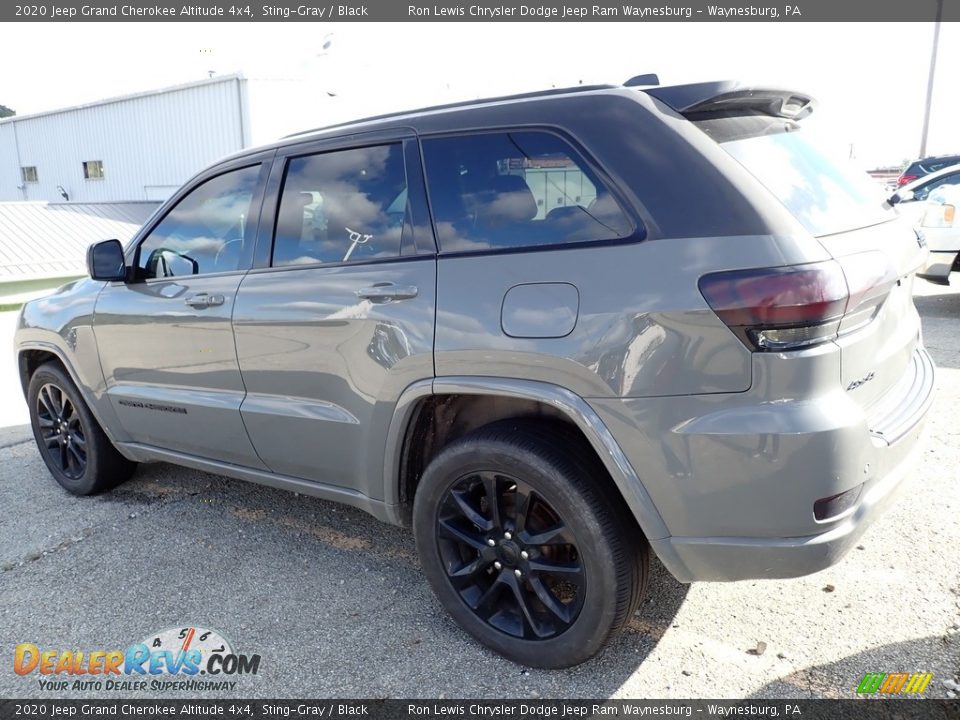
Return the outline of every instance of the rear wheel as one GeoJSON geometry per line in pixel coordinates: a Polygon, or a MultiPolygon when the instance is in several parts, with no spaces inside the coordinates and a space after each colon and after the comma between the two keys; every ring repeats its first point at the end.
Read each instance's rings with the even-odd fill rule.
{"type": "Polygon", "coordinates": [[[28,390],[28,399],[32,428],[41,456],[56,481],[72,494],[87,495],[102,492],[129,478],[137,465],[119,454],[92,415],[74,384],[58,364],[48,363],[37,369],[31,378],[28,390]]]}
{"type": "Polygon", "coordinates": [[[424,571],[440,601],[461,626],[484,644],[514,661],[536,667],[568,667],[591,658],[616,636],[635,611],[647,582],[647,546],[633,519],[610,490],[604,470],[565,426],[513,420],[495,423],[451,443],[430,463],[417,489],[414,505],[414,532],[424,571]]]}

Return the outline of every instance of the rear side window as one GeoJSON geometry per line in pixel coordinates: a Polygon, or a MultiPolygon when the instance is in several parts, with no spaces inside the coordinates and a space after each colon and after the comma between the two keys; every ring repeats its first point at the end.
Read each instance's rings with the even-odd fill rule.
{"type": "Polygon", "coordinates": [[[513,248],[616,239],[630,235],[633,227],[612,196],[588,166],[564,140],[550,133],[523,131],[425,139],[423,145],[427,183],[441,251],[450,252],[513,248]]]}
{"type": "Polygon", "coordinates": [[[407,205],[407,186],[402,145],[398,143],[329,152],[290,159],[287,167],[276,225],[273,266],[281,266],[342,263],[399,256],[407,205]]]}
{"type": "Polygon", "coordinates": [[[880,184],[851,162],[834,160],[815,138],[802,131],[796,122],[764,116],[737,116],[694,121],[697,126],[716,141],[760,181],[813,236],[824,236],[877,224],[894,218],[896,214],[889,205],[880,184]]]}

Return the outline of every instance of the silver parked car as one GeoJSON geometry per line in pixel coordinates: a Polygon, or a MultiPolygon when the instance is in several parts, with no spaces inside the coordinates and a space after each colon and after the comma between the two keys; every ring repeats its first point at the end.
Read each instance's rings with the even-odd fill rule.
{"type": "Polygon", "coordinates": [[[100,492],[128,478],[138,462],[165,461],[350,504],[392,524],[412,525],[425,574],[445,609],[473,636],[513,660],[533,666],[565,667],[591,658],[625,627],[645,590],[651,550],[679,581],[793,577],[837,562],[890,501],[907,468],[932,398],[934,367],[923,345],[911,287],[927,252],[866,176],[832,162],[801,128],[814,103],[803,93],[722,83],[662,87],[629,82],[479,101],[373,118],[303,134],[228,158],[194,177],[166,203],[125,248],[108,239],[89,248],[89,277],[23,307],[14,347],[40,453],[57,482],[76,495],[100,492]]]}

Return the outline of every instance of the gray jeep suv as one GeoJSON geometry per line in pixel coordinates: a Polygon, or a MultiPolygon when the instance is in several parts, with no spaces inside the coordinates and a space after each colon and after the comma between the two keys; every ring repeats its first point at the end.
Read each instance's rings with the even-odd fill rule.
{"type": "Polygon", "coordinates": [[[166,461],[353,505],[388,523],[412,525],[425,574],[445,608],[472,636],[511,659],[533,666],[564,667],[592,657],[624,628],[644,592],[651,550],[679,581],[790,577],[815,572],[837,561],[890,500],[908,465],[931,401],[934,373],[910,291],[926,252],[867,178],[833,162],[801,128],[814,103],[803,93],[720,83],[665,87],[630,84],[544,92],[383,116],[306,133],[233,156],[200,173],[169,199],[124,249],[115,239],[97,243],[87,253],[90,276],[23,307],[14,347],[40,453],[57,482],[76,495],[100,492],[129,477],[137,462],[166,461]]]}

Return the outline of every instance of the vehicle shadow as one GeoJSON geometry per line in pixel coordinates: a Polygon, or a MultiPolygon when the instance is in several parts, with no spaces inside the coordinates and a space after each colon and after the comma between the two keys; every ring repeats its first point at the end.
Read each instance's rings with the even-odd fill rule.
{"type": "Polygon", "coordinates": [[[156,525],[174,517],[183,543],[191,548],[191,554],[163,572],[171,585],[181,587],[199,568],[219,567],[216,572],[205,571],[203,589],[183,598],[183,616],[204,618],[211,604],[226,596],[241,612],[221,630],[231,632],[241,622],[265,658],[280,653],[286,666],[316,669],[298,685],[278,688],[269,682],[258,683],[266,695],[280,691],[284,696],[530,698],[608,697],[619,689],[653,650],[673,623],[690,586],[679,583],[653,558],[646,596],[623,634],[598,657],[578,667],[557,671],[533,670],[511,663],[480,645],[456,625],[439,604],[422,575],[411,531],[382,523],[358,510],[326,501],[163,464],[141,466],[133,479],[99,501],[123,504],[119,514],[156,525]],[[274,633],[259,634],[257,622],[266,617],[274,633]],[[298,638],[296,643],[275,646],[278,637],[298,638]]]}
{"type": "Polygon", "coordinates": [[[960,355],[960,339],[955,332],[955,325],[960,318],[960,293],[954,279],[954,288],[925,288],[923,294],[914,294],[914,302],[922,318],[925,344],[938,367],[957,368],[958,366],[956,358],[960,355]]]}
{"type": "MultiPolygon", "coordinates": [[[[900,700],[942,698],[948,698],[943,681],[954,679],[960,672],[960,637],[945,634],[885,645],[845,657],[835,662],[804,668],[765,685],[753,694],[752,698],[797,698],[854,698],[868,701],[872,699],[889,701],[895,697],[900,700]],[[856,689],[866,673],[930,673],[934,676],[920,695],[904,694],[891,695],[884,693],[857,694],[856,689]]],[[[949,717],[944,707],[918,703],[917,714],[909,712],[910,708],[901,703],[897,707],[903,718],[956,718],[956,706],[949,717]]],[[[874,713],[866,713],[871,708],[864,708],[864,717],[876,717],[874,713]]],[[[843,717],[861,717],[854,713],[843,717]]]]}
{"type": "Polygon", "coordinates": [[[951,287],[943,287],[941,292],[937,292],[942,289],[930,287],[924,295],[914,294],[914,302],[922,317],[926,319],[930,317],[952,319],[960,318],[960,294],[955,286],[951,287]]]}

